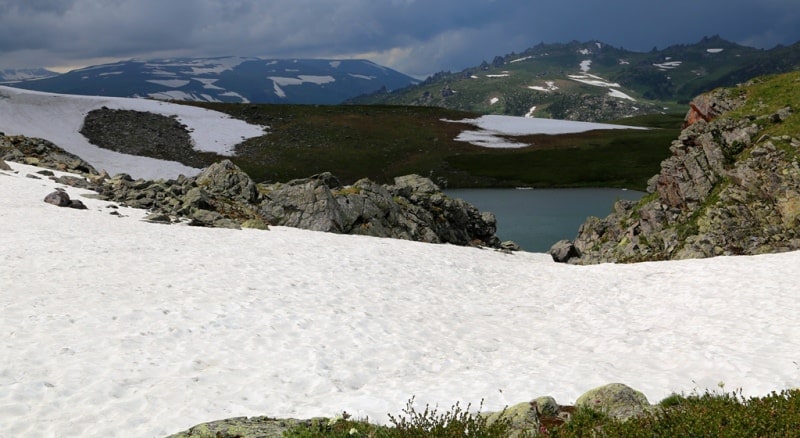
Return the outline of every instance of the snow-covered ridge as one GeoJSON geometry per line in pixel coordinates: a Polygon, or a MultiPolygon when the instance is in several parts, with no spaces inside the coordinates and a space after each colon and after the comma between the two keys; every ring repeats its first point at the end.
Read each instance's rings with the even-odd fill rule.
{"type": "Polygon", "coordinates": [[[188,127],[196,150],[232,156],[234,146],[246,139],[263,135],[266,127],[253,125],[232,118],[225,114],[200,108],[144,99],[80,96],[45,93],[0,86],[0,130],[8,135],[22,135],[46,139],[87,161],[99,170],[107,170],[110,174],[127,173],[136,178],[156,179],[161,178],[174,178],[181,174],[189,176],[196,174],[200,170],[185,166],[180,163],[128,155],[100,148],[91,144],[79,131],[88,112],[102,107],[150,112],[175,117],[188,127]]]}
{"type": "Polygon", "coordinates": [[[3,436],[161,437],[207,421],[240,416],[309,417],[347,413],[385,423],[387,413],[398,413],[413,395],[419,404],[446,407],[457,401],[495,410],[548,394],[568,404],[589,388],[620,381],[642,391],[654,403],[673,393],[740,387],[747,396],[800,386],[797,362],[800,349],[797,288],[800,252],[626,265],[573,266],[553,263],[548,255],[521,252],[510,255],[489,250],[272,227],[270,231],[213,229],[141,223],[143,212],[80,196],[87,191],[66,187],[71,197],[81,199],[90,209],[81,211],[46,205],[41,199],[58,185],[48,179],[28,179],[40,169],[9,162],[16,173],[0,170],[0,261],[0,298],[3,359],[0,363],[0,414],[3,436]]]}

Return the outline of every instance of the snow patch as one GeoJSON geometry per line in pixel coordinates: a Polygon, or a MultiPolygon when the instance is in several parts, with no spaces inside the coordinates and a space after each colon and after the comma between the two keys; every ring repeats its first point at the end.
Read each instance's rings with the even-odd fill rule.
{"type": "Polygon", "coordinates": [[[490,99],[490,104],[493,105],[497,103],[500,99],[496,97],[494,97],[490,99]]]}
{"type": "Polygon", "coordinates": [[[589,85],[601,87],[620,87],[620,84],[616,83],[612,83],[598,76],[589,74],[583,75],[568,75],[569,78],[575,81],[583,83],[589,85]]]}
{"type": "Polygon", "coordinates": [[[485,77],[490,78],[499,78],[508,77],[511,75],[507,73],[502,73],[504,74],[491,74],[485,75],[485,77]]]}
{"type": "MultiPolygon", "coordinates": [[[[658,68],[659,70],[664,71],[670,70],[679,67],[682,63],[682,61],[666,61],[668,62],[661,63],[657,63],[651,64],[654,66],[658,68]]],[[[668,60],[672,58],[666,58],[668,60]]]]}
{"type": "Polygon", "coordinates": [[[538,134],[557,134],[576,133],[602,129],[648,129],[646,128],[609,124],[533,118],[497,115],[486,115],[475,119],[451,120],[442,120],[447,122],[466,123],[476,126],[480,130],[467,130],[460,133],[455,140],[466,142],[479,146],[491,148],[518,148],[530,146],[528,144],[514,141],[504,138],[510,136],[522,136],[538,134]]]}
{"type": "Polygon", "coordinates": [[[579,50],[578,49],[578,53],[585,56],[585,55],[589,55],[592,54],[591,50],[584,48],[579,50]]]}
{"type": "Polygon", "coordinates": [[[525,115],[524,117],[531,118],[533,118],[534,117],[534,113],[537,107],[533,105],[525,115]]]}
{"type": "MultiPolygon", "coordinates": [[[[127,173],[136,178],[174,178],[181,174],[189,176],[197,174],[199,170],[179,163],[118,153],[92,145],[79,131],[88,112],[105,106],[109,108],[151,112],[168,116],[176,116],[179,121],[188,127],[196,150],[226,155],[233,155],[234,146],[245,139],[264,135],[265,127],[252,125],[222,113],[201,108],[147,99],[87,96],[77,96],[29,91],[0,86],[0,130],[9,135],[22,135],[46,139],[87,161],[99,170],[105,170],[112,174],[127,173]]],[[[163,97],[182,98],[187,96],[170,95],[163,97]]],[[[192,96],[197,100],[202,96],[192,96]]]]}
{"type": "Polygon", "coordinates": [[[7,436],[103,436],[162,437],[207,421],[244,416],[311,418],[346,412],[386,423],[386,413],[399,413],[413,394],[417,406],[450,406],[458,400],[493,412],[546,393],[566,405],[591,388],[619,380],[640,391],[653,403],[672,394],[716,389],[719,381],[749,397],[800,386],[797,362],[799,252],[661,262],[576,266],[554,263],[548,254],[517,252],[512,255],[473,248],[273,227],[268,231],[220,229],[143,223],[145,212],[82,196],[89,191],[67,187],[70,197],[82,199],[89,210],[59,209],[41,200],[59,185],[48,179],[25,178],[41,169],[9,162],[17,174],[0,171],[0,229],[4,230],[0,253],[0,331],[3,335],[3,434],[7,436]],[[108,215],[110,205],[123,217],[108,215]]]}
{"type": "Polygon", "coordinates": [[[336,68],[340,67],[341,63],[341,61],[333,61],[329,62],[329,64],[332,68],[336,68]]]}
{"type": "Polygon", "coordinates": [[[296,77],[290,77],[270,76],[269,78],[276,84],[282,86],[302,85],[304,83],[312,83],[318,85],[335,82],[335,78],[329,75],[322,76],[310,75],[299,75],[296,77]]]}
{"type": "Polygon", "coordinates": [[[515,63],[525,61],[531,59],[533,59],[533,56],[526,56],[526,57],[515,59],[510,61],[509,63],[515,63]]]}
{"type": "Polygon", "coordinates": [[[612,97],[624,99],[634,101],[635,103],[636,99],[619,90],[615,89],[610,89],[608,95],[612,97]]]}
{"type": "Polygon", "coordinates": [[[286,98],[286,94],[277,81],[273,82],[274,87],[274,91],[277,96],[281,98],[286,98]]]}
{"type": "Polygon", "coordinates": [[[715,54],[724,51],[724,49],[722,48],[710,48],[706,50],[709,53],[715,54]]]}
{"type": "Polygon", "coordinates": [[[249,99],[236,92],[232,91],[227,91],[223,93],[218,94],[220,95],[218,96],[229,97],[235,97],[239,99],[241,103],[250,103],[249,99]]]}
{"type": "Polygon", "coordinates": [[[358,74],[349,73],[348,75],[355,78],[360,79],[369,80],[373,80],[377,78],[374,76],[370,76],[358,74]]]}
{"type": "Polygon", "coordinates": [[[528,86],[528,88],[533,90],[545,92],[550,92],[558,90],[559,88],[560,87],[556,86],[554,81],[546,81],[544,87],[540,86],[528,86]]]}
{"type": "Polygon", "coordinates": [[[171,88],[179,88],[185,86],[191,82],[188,80],[173,79],[171,80],[147,80],[146,82],[155,84],[171,88]]]}
{"type": "Polygon", "coordinates": [[[580,64],[580,69],[582,72],[586,72],[590,71],[591,66],[592,62],[591,60],[583,60],[580,64]]]}
{"type": "Polygon", "coordinates": [[[193,78],[191,79],[201,83],[202,83],[204,88],[207,89],[220,90],[224,90],[224,88],[213,85],[220,79],[216,78],[193,78]]]}

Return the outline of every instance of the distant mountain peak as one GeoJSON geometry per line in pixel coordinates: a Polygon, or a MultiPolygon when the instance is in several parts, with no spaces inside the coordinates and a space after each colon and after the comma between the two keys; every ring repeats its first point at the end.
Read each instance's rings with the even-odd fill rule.
{"type": "Polygon", "coordinates": [[[34,80],[56,76],[58,73],[42,68],[28,68],[24,69],[8,69],[0,70],[0,83],[10,83],[28,80],[34,80]]]}
{"type": "Polygon", "coordinates": [[[704,37],[695,43],[673,45],[661,50],[655,48],[648,52],[631,51],[596,40],[546,44],[540,43],[523,51],[495,57],[491,63],[485,62],[457,73],[442,72],[430,77],[421,83],[396,92],[374,94],[353,99],[350,103],[363,103],[437,106],[489,114],[499,114],[590,121],[600,121],[667,111],[681,112],[692,97],[714,88],[733,85],[753,77],[784,72],[800,68],[800,43],[787,47],[764,50],[743,46],[716,35],[704,37]]]}
{"type": "Polygon", "coordinates": [[[270,59],[251,57],[223,56],[225,57],[186,58],[134,59],[107,64],[91,66],[46,79],[15,84],[19,88],[60,93],[122,97],[143,97],[167,100],[256,103],[336,104],[353,97],[383,89],[392,90],[405,87],[417,82],[414,78],[367,60],[341,59],[270,59]]]}

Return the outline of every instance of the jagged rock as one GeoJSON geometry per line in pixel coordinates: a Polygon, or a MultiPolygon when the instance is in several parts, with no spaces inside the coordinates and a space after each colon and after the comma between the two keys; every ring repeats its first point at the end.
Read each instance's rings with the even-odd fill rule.
{"type": "Polygon", "coordinates": [[[202,171],[196,178],[196,184],[200,187],[204,188],[209,192],[227,198],[239,200],[249,203],[257,203],[259,195],[256,185],[249,176],[245,173],[237,166],[229,160],[223,160],[210,166],[202,171]]]}
{"type": "Polygon", "coordinates": [[[54,179],[55,182],[73,187],[86,189],[92,186],[85,178],[68,175],[64,175],[54,179]]]}
{"type": "MultiPolygon", "coordinates": [[[[582,224],[573,243],[581,255],[565,259],[570,263],[583,264],[610,262],[629,262],[779,252],[800,249],[800,201],[800,167],[797,147],[793,146],[793,135],[767,136],[763,132],[776,124],[788,124],[796,117],[789,105],[771,110],[765,108],[763,115],[732,113],[747,103],[747,89],[753,84],[744,84],[741,90],[720,89],[696,99],[705,116],[685,128],[671,146],[672,156],[662,162],[660,173],[648,181],[648,194],[637,204],[616,204],[613,213],[604,219],[589,218],[582,224]]],[[[698,109],[694,108],[687,115],[687,121],[691,119],[698,109]]],[[[759,101],[749,107],[762,108],[764,103],[759,101]]]]}
{"type": "Polygon", "coordinates": [[[571,241],[567,240],[561,240],[553,245],[550,249],[549,252],[555,262],[563,263],[574,257],[579,257],[580,253],[571,241]]]}
{"type": "Polygon", "coordinates": [[[0,160],[0,170],[7,171],[12,171],[13,169],[6,163],[2,160],[0,160]]]}
{"type": "Polygon", "coordinates": [[[575,405],[578,408],[590,408],[604,412],[610,416],[617,419],[624,420],[637,416],[641,416],[651,408],[646,396],[640,392],[620,383],[613,383],[590,390],[579,397],[575,405]]]}
{"type": "Polygon", "coordinates": [[[91,165],[75,155],[67,152],[61,148],[46,140],[21,136],[0,136],[0,159],[10,161],[21,162],[47,168],[74,173],[87,174],[97,174],[96,170],[91,165]]]}
{"type": "Polygon", "coordinates": [[[344,232],[342,226],[341,211],[331,191],[332,185],[336,188],[339,183],[328,172],[305,179],[293,180],[284,184],[274,184],[264,188],[259,211],[270,224],[294,227],[312,230],[340,233],[344,232]]]}

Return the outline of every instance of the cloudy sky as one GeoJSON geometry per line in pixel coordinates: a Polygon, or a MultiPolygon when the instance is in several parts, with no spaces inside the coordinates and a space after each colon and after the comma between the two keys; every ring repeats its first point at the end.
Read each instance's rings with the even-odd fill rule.
{"type": "Polygon", "coordinates": [[[538,43],[597,40],[616,46],[640,51],[693,42],[715,34],[744,45],[763,48],[800,41],[800,8],[796,0],[673,0],[669,1],[601,0],[0,0],[0,68],[46,67],[63,69],[133,58],[153,58],[179,56],[225,56],[230,55],[276,57],[364,57],[421,78],[439,70],[456,71],[511,52],[519,52],[538,43]]]}

